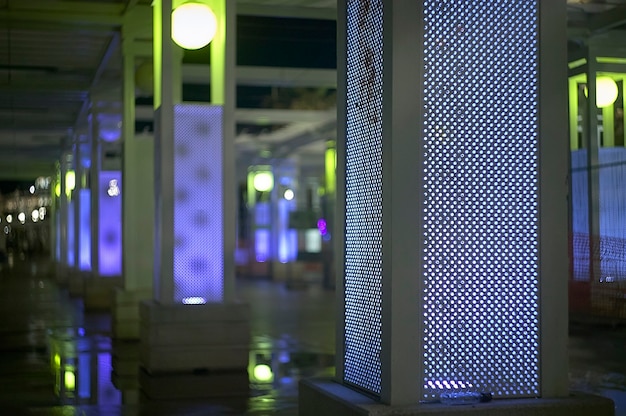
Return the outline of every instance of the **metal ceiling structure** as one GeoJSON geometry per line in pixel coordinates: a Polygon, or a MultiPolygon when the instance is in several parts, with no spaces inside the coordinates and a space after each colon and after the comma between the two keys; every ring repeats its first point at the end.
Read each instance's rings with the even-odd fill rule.
{"type": "MultiPolygon", "coordinates": [[[[38,175],[52,175],[54,163],[69,135],[83,124],[91,106],[104,104],[119,109],[122,83],[121,27],[127,14],[140,10],[150,13],[150,0],[0,0],[0,179],[32,179],[38,175]]],[[[249,124],[282,124],[285,128],[259,134],[241,133],[237,139],[238,149],[252,151],[263,146],[272,146],[285,155],[304,150],[314,152],[321,150],[334,125],[334,115],[327,110],[261,110],[237,109],[237,120],[249,124]]],[[[583,43],[590,35],[623,29],[626,22],[626,1],[567,0],[572,47],[583,43]]],[[[237,85],[335,88],[335,71],[331,69],[247,67],[237,69],[237,85]]],[[[334,20],[336,15],[336,0],[237,0],[238,15],[261,16],[275,16],[327,20],[334,20]]],[[[184,82],[203,83],[203,66],[187,65],[183,69],[184,82]]],[[[150,118],[149,107],[138,110],[139,117],[150,118]]]]}

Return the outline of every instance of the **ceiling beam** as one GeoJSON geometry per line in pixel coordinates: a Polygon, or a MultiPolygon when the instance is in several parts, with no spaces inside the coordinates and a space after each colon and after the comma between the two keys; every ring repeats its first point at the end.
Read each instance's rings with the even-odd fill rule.
{"type": "Polygon", "coordinates": [[[605,12],[595,14],[590,17],[588,26],[592,34],[596,34],[606,32],[626,24],[626,6],[617,6],[612,9],[605,12]]]}
{"type": "Polygon", "coordinates": [[[246,3],[239,3],[237,6],[237,15],[264,16],[275,17],[298,18],[328,20],[336,20],[337,16],[337,9],[330,7],[307,7],[289,6],[267,5],[261,5],[246,3]]]}

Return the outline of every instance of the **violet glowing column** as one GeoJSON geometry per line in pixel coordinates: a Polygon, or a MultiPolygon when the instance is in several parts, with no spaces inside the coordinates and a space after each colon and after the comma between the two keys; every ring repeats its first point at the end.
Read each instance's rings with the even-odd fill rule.
{"type": "MultiPolygon", "coordinates": [[[[154,2],[155,136],[155,242],[154,301],[142,303],[140,312],[142,328],[141,341],[144,346],[140,364],[150,373],[192,370],[196,368],[222,369],[247,368],[249,334],[247,306],[234,301],[235,202],[234,165],[234,136],[235,2],[223,0],[203,0],[185,4],[181,1],[162,0],[154,2]],[[210,64],[211,104],[183,103],[176,99],[181,82],[176,75],[180,69],[178,45],[193,49],[203,46],[199,44],[186,45],[177,35],[176,24],[180,15],[187,7],[192,8],[191,17],[203,16],[197,31],[192,31],[194,36],[215,23],[215,35],[209,46],[211,55],[210,64]],[[219,335],[227,326],[234,336],[224,337],[219,335]]],[[[187,28],[193,23],[182,23],[187,28]]]]}
{"type": "MultiPolygon", "coordinates": [[[[474,2],[463,0],[343,0],[338,2],[339,52],[337,170],[337,286],[338,314],[336,374],[335,382],[303,383],[299,396],[301,416],[324,414],[394,414],[394,406],[402,406],[402,414],[448,414],[439,401],[444,393],[491,393],[498,402],[464,406],[468,414],[504,414],[506,407],[537,406],[528,413],[567,414],[564,408],[575,408],[568,394],[567,361],[567,278],[568,274],[567,203],[566,11],[564,2],[554,0],[474,2]]],[[[601,401],[603,408],[589,413],[606,414],[608,401],[601,401]]]]}

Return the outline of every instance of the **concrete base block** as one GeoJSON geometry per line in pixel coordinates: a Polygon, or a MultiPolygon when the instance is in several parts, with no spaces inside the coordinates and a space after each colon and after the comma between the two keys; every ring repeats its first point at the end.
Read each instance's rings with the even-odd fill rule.
{"type": "Polygon", "coordinates": [[[86,311],[108,311],[112,309],[114,292],[115,288],[122,286],[122,277],[102,277],[96,276],[85,280],[84,291],[84,306],[86,311]]]}
{"type": "Polygon", "coordinates": [[[245,370],[248,364],[250,337],[250,309],[248,305],[237,303],[220,303],[200,305],[163,305],[151,300],[142,302],[140,306],[140,317],[141,321],[139,354],[141,367],[149,374],[154,375],[161,373],[192,373],[200,371],[229,370],[245,370]]]}
{"type": "Polygon", "coordinates": [[[151,288],[128,290],[120,288],[115,288],[112,312],[112,330],[113,338],[128,340],[140,340],[140,322],[139,305],[142,301],[151,299],[154,296],[151,288]]]}
{"type": "Polygon", "coordinates": [[[299,385],[299,416],[333,415],[338,416],[361,416],[365,415],[378,416],[392,415],[397,416],[428,415],[438,416],[459,415],[502,416],[610,416],[614,416],[614,405],[612,400],[604,397],[585,394],[573,394],[568,397],[545,399],[506,399],[472,405],[452,406],[446,406],[438,403],[403,406],[391,406],[380,403],[354,390],[328,379],[302,380],[299,385]]]}
{"type": "Polygon", "coordinates": [[[249,397],[249,379],[247,371],[229,371],[186,373],[172,373],[165,375],[152,375],[141,369],[139,376],[139,382],[141,389],[149,398],[159,400],[229,397],[249,397]]]}

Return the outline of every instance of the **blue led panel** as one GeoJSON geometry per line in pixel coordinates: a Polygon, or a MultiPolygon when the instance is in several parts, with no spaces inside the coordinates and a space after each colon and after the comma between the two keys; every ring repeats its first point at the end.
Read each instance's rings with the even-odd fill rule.
{"type": "Polygon", "coordinates": [[[465,0],[426,0],[424,4],[424,95],[423,178],[424,212],[418,213],[423,219],[422,323],[423,357],[422,392],[425,399],[436,397],[441,391],[469,389],[494,393],[495,397],[526,397],[539,395],[538,262],[538,1],[497,0],[488,2],[469,2],[465,0]]]}
{"type": "Polygon", "coordinates": [[[75,266],[75,233],[74,229],[75,225],[75,216],[74,201],[68,200],[67,205],[67,258],[66,258],[68,266],[73,267],[75,266]]]}
{"type": "Polygon", "coordinates": [[[188,303],[190,299],[200,303],[221,301],[223,296],[223,259],[224,255],[223,240],[222,153],[222,108],[218,106],[179,104],[174,107],[174,251],[173,257],[174,271],[174,302],[188,303]]]}
{"type": "Polygon", "coordinates": [[[359,1],[347,1],[347,98],[346,157],[345,258],[345,277],[344,368],[344,381],[376,394],[381,393],[381,363],[380,359],[381,343],[382,273],[382,73],[383,67],[382,4],[359,1]]]}
{"type": "Polygon", "coordinates": [[[80,229],[79,234],[80,246],[78,251],[79,257],[79,267],[81,271],[91,271],[91,216],[90,218],[91,210],[91,191],[88,189],[80,189],[79,193],[80,203],[80,229]]]}
{"type": "Polygon", "coordinates": [[[120,276],[122,273],[122,220],[121,171],[101,171],[99,178],[99,244],[98,248],[99,252],[99,276],[120,276]]]}

